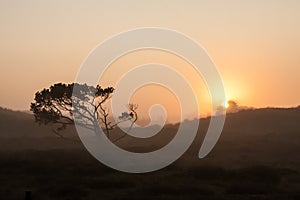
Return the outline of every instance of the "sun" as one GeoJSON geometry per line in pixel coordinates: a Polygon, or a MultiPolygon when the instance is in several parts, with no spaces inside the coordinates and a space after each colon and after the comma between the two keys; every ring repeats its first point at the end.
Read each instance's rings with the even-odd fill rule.
{"type": "Polygon", "coordinates": [[[222,103],[222,105],[224,108],[228,108],[229,106],[228,101],[226,101],[222,103]]]}

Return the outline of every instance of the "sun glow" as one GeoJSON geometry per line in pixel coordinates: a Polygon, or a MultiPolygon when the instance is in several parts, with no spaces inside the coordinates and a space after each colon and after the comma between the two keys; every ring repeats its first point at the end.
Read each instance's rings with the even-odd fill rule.
{"type": "Polygon", "coordinates": [[[229,106],[228,102],[226,101],[222,103],[222,105],[224,108],[228,108],[229,106]]]}

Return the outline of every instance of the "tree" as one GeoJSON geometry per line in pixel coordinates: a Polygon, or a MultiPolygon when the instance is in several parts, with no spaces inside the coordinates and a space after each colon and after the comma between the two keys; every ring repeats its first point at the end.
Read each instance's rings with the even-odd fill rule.
{"type": "Polygon", "coordinates": [[[34,114],[36,122],[40,124],[57,124],[60,126],[53,130],[58,136],[63,137],[60,131],[65,129],[69,125],[74,124],[74,117],[76,117],[76,124],[91,130],[97,131],[99,125],[104,128],[106,136],[110,139],[110,131],[118,125],[119,123],[130,120],[132,122],[129,131],[138,118],[136,110],[138,106],[135,104],[129,104],[128,108],[129,112],[123,112],[119,117],[117,122],[112,122],[110,117],[109,110],[105,106],[106,101],[111,98],[114,91],[113,87],[102,88],[99,84],[95,87],[84,84],[73,83],[69,84],[58,83],[51,86],[47,90],[46,88],[41,91],[36,92],[34,100],[31,104],[30,109],[34,114]]]}

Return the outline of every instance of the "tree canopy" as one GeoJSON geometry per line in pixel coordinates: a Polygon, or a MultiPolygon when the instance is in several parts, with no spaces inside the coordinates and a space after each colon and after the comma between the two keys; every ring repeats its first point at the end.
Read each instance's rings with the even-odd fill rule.
{"type": "Polygon", "coordinates": [[[115,122],[111,121],[110,113],[105,106],[106,101],[111,98],[114,91],[114,87],[109,87],[103,88],[98,85],[95,87],[84,84],[73,83],[69,84],[58,83],[35,93],[34,101],[29,108],[34,114],[36,122],[43,124],[57,124],[60,126],[55,129],[56,133],[64,129],[69,125],[74,124],[74,117],[76,117],[76,124],[95,131],[99,125],[103,127],[108,138],[111,130],[119,124],[119,123],[130,120],[132,123],[131,128],[138,118],[136,110],[137,110],[138,106],[134,104],[128,104],[128,111],[122,113],[118,118],[119,121],[115,122]]]}

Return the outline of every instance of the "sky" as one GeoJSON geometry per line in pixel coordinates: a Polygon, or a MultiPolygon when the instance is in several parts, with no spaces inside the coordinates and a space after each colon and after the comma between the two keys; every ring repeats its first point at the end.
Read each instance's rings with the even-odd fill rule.
{"type": "MultiPolygon", "coordinates": [[[[0,65],[1,69],[0,78],[1,82],[0,89],[0,106],[18,110],[28,110],[34,96],[35,92],[58,82],[73,82],[82,62],[95,47],[109,37],[124,31],[141,27],[160,27],[176,30],[192,38],[204,47],[218,68],[223,80],[227,98],[235,100],[241,105],[255,107],[265,107],[269,106],[284,107],[296,106],[300,104],[300,14],[300,1],[294,0],[244,0],[212,0],[208,1],[194,0],[187,1],[179,0],[154,0],[150,1],[128,0],[121,1],[111,0],[104,1],[40,0],[0,0],[0,65]]],[[[169,55],[158,52],[151,52],[152,58],[175,65],[181,62],[175,62],[176,58],[166,59],[169,55]]],[[[137,58],[129,54],[129,58],[119,58],[127,61],[115,61],[121,64],[135,63],[137,58]]],[[[207,102],[207,96],[204,91],[199,97],[200,101],[207,102]]],[[[143,95],[137,93],[135,98],[143,105],[143,95]]],[[[149,52],[136,52],[136,55],[147,56],[149,52]]],[[[210,111],[204,109],[204,114],[210,111]]],[[[172,95],[164,98],[173,98],[172,95]]]]}

